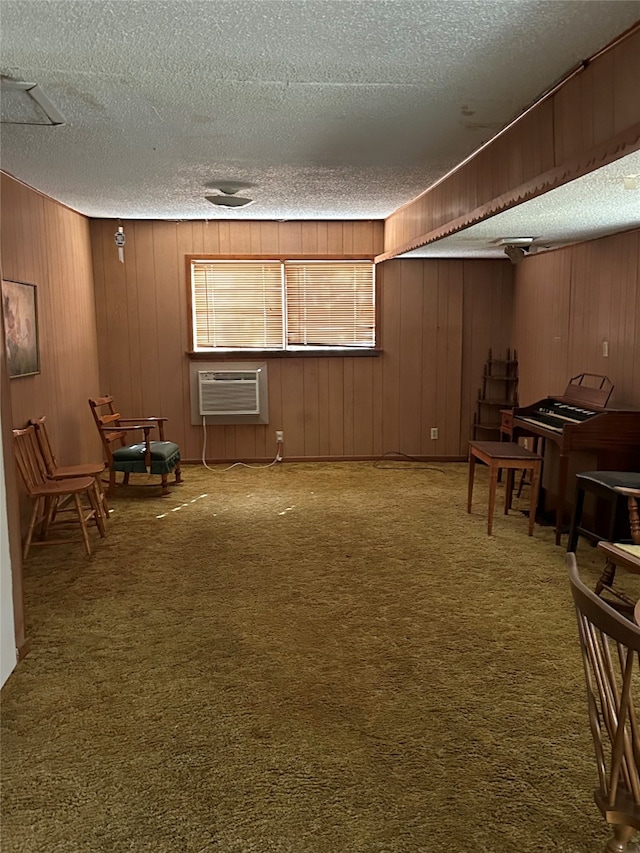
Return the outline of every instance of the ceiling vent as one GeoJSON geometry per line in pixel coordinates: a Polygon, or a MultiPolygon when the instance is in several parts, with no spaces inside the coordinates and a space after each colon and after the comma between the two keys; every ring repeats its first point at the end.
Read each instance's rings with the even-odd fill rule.
{"type": "Polygon", "coordinates": [[[512,264],[517,264],[521,262],[527,254],[533,250],[533,245],[536,238],[530,237],[515,237],[513,238],[503,238],[493,241],[494,244],[503,248],[504,254],[508,257],[512,264]]]}
{"type": "Polygon", "coordinates": [[[507,245],[504,249],[504,254],[508,257],[512,264],[517,264],[521,262],[524,258],[527,253],[528,249],[523,248],[518,246],[511,245],[507,245]]]}
{"type": "Polygon", "coordinates": [[[56,126],[64,124],[65,119],[47,96],[37,84],[13,79],[2,76],[0,80],[2,94],[0,120],[4,124],[14,124],[56,126]]]}

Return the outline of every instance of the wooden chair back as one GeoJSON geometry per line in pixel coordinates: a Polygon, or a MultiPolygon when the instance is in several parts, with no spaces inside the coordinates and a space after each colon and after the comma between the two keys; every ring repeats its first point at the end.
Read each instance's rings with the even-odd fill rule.
{"type": "Polygon", "coordinates": [[[567,553],[571,589],[577,615],[579,636],[586,683],[589,720],[596,756],[598,786],[595,791],[595,801],[606,820],[613,827],[615,843],[612,839],[606,849],[625,851],[628,843],[640,827],[640,736],[633,696],[638,690],[638,664],[640,652],[640,628],[609,605],[586,586],[579,577],[574,552],[567,553]]]}
{"type": "Polygon", "coordinates": [[[71,465],[59,466],[47,427],[45,415],[38,418],[30,419],[29,424],[35,428],[36,437],[47,471],[48,476],[52,479],[57,480],[90,476],[94,478],[95,482],[94,488],[99,510],[103,523],[107,521],[109,510],[104,490],[102,486],[101,477],[105,468],[104,462],[75,463],[71,465]]]}
{"type": "Polygon", "coordinates": [[[23,559],[27,558],[31,544],[48,545],[68,540],[47,540],[49,529],[53,526],[79,525],[87,554],[92,554],[88,533],[87,522],[94,521],[102,537],[105,536],[104,518],[99,507],[95,476],[78,476],[73,478],[55,479],[49,476],[46,463],[37,436],[36,426],[31,424],[25,428],[12,431],[15,461],[27,492],[33,504],[23,548],[23,559]],[[33,542],[34,531],[40,525],[40,542],[33,542]],[[82,507],[81,495],[86,497],[88,507],[82,507]],[[65,513],[71,513],[73,518],[67,523],[65,513]],[[65,506],[69,500],[72,506],[65,506]]]}
{"type": "Polygon", "coordinates": [[[113,463],[113,447],[124,447],[126,443],[126,430],[120,426],[121,414],[115,410],[112,395],[98,398],[89,399],[89,403],[103,446],[109,464],[113,463]]]}
{"type": "Polygon", "coordinates": [[[35,426],[31,425],[23,429],[13,430],[14,453],[18,469],[28,494],[32,497],[38,493],[39,488],[47,483],[48,473],[46,464],[38,443],[35,426]]]}
{"type": "Polygon", "coordinates": [[[57,462],[46,425],[46,417],[42,416],[38,419],[30,419],[29,423],[34,427],[37,442],[49,476],[54,476],[57,466],[57,462]]]}

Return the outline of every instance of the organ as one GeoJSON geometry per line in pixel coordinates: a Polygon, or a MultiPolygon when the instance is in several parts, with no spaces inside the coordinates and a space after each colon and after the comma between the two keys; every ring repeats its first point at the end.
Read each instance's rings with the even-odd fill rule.
{"type": "Polygon", "coordinates": [[[597,470],[640,470],[640,410],[610,409],[606,407],[614,387],[607,377],[584,373],[572,378],[561,397],[547,397],[531,405],[503,412],[501,431],[510,434],[514,442],[524,436],[530,436],[555,443],[559,448],[558,495],[556,510],[556,544],[560,544],[566,500],[569,455],[577,450],[597,453],[597,470]]]}

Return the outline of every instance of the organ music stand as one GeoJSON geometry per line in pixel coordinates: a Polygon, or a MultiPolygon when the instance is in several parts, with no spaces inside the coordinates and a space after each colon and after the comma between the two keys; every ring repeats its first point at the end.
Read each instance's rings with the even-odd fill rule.
{"type": "Polygon", "coordinates": [[[582,373],[571,378],[563,395],[563,399],[581,406],[594,406],[605,408],[615,387],[606,376],[588,373],[582,373]],[[587,384],[586,379],[596,380],[593,384],[587,384]]]}

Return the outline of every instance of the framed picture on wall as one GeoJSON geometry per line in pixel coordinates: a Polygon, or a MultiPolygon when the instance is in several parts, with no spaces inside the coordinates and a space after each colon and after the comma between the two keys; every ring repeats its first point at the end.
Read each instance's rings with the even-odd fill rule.
{"type": "Polygon", "coordinates": [[[2,310],[4,326],[8,372],[9,378],[15,378],[37,374],[40,370],[37,316],[37,285],[2,279],[2,310]]]}

